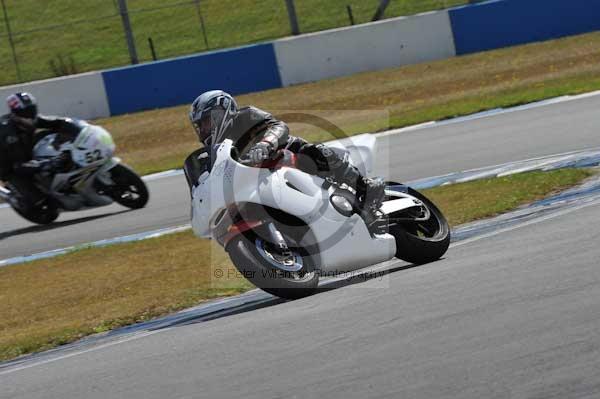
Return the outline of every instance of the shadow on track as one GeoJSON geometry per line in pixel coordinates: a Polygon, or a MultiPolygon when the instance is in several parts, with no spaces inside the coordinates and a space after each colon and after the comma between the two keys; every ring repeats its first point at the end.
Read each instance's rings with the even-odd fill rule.
{"type": "MultiPolygon", "coordinates": [[[[258,299],[254,302],[217,311],[212,313],[193,316],[165,325],[155,328],[158,329],[174,327],[200,323],[225,317],[244,313],[264,308],[270,307],[287,302],[294,302],[291,300],[287,300],[268,295],[270,296],[258,299]]],[[[390,274],[426,265],[403,264],[403,265],[375,272],[367,270],[364,272],[345,279],[335,280],[330,282],[326,281],[320,285],[315,295],[342,288],[359,284],[365,283],[376,278],[381,278],[390,274]]]]}
{"type": "Polygon", "coordinates": [[[87,222],[111,216],[119,215],[127,212],[131,212],[131,209],[121,211],[108,213],[80,218],[66,221],[59,222],[55,222],[51,224],[47,225],[34,225],[27,227],[0,233],[0,240],[8,238],[25,234],[42,232],[56,229],[68,226],[87,222]]]}

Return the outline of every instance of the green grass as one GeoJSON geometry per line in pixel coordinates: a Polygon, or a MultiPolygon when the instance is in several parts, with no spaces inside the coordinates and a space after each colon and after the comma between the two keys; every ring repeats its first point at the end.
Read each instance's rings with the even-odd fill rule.
{"type": "MultiPolygon", "coordinates": [[[[248,290],[253,287],[237,273],[224,252],[210,241],[197,239],[189,231],[153,239],[101,248],[82,248],[66,255],[25,264],[0,268],[0,360],[6,360],[24,354],[47,349],[76,340],[87,335],[146,320],[191,306],[210,299],[237,294],[248,290]],[[223,277],[215,278],[215,270],[223,270],[223,277]]],[[[425,190],[424,193],[440,206],[452,225],[463,223],[501,213],[577,184],[591,175],[591,170],[567,169],[543,173],[535,172],[495,179],[490,179],[425,190]]]]}
{"type": "MultiPolygon", "coordinates": [[[[15,38],[15,46],[22,74],[22,82],[55,76],[49,65],[51,60],[61,56],[67,59],[72,58],[78,72],[88,71],[129,64],[129,58],[120,17],[115,0],[18,0],[6,0],[8,15],[15,38]],[[72,25],[49,29],[43,28],[78,21],[72,25]]],[[[139,57],[142,62],[152,60],[147,38],[153,38],[159,59],[200,52],[207,50],[201,31],[196,8],[193,1],[129,0],[130,17],[139,57]]],[[[201,7],[206,27],[209,49],[223,48],[263,41],[290,35],[290,29],[284,0],[201,0],[201,7]]],[[[301,32],[309,32],[348,25],[346,4],[352,5],[357,23],[368,22],[375,11],[380,0],[295,0],[301,32]]],[[[466,0],[394,0],[386,12],[386,17],[405,15],[466,3],[466,0]]],[[[17,77],[6,33],[6,26],[2,23],[0,27],[0,63],[3,73],[0,77],[0,86],[16,82],[17,77]]]]}
{"type": "Polygon", "coordinates": [[[549,172],[536,171],[497,178],[487,179],[423,190],[423,193],[431,199],[442,209],[450,224],[454,226],[504,213],[521,205],[535,201],[561,191],[568,187],[576,185],[584,179],[594,174],[591,170],[579,169],[565,169],[549,172]]]}

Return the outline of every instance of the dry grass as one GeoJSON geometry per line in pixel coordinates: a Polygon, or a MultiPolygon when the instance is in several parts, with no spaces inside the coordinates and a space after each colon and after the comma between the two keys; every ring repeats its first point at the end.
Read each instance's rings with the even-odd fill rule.
{"type": "MultiPolygon", "coordinates": [[[[592,33],[563,39],[498,50],[435,62],[403,67],[240,96],[238,100],[242,104],[252,104],[277,114],[289,110],[325,110],[327,117],[350,134],[379,130],[476,112],[480,110],[523,103],[559,95],[600,89],[600,33],[592,33]],[[346,111],[359,109],[367,114],[346,111]]],[[[143,173],[163,170],[167,168],[180,167],[185,156],[199,145],[187,121],[187,106],[182,106],[116,117],[98,121],[114,133],[120,153],[126,161],[143,173]]],[[[330,137],[322,131],[294,125],[293,133],[313,140],[325,140],[330,137]]]]}
{"type": "MultiPolygon", "coordinates": [[[[67,255],[26,264],[0,268],[0,361],[22,354],[45,349],[75,340],[86,335],[141,321],[193,305],[208,299],[235,294],[250,289],[251,285],[237,274],[223,251],[209,241],[196,239],[190,231],[135,243],[116,245],[104,248],[83,249],[67,255]],[[213,273],[218,269],[223,270],[223,277],[215,278],[213,273]]],[[[563,170],[546,173],[539,172],[442,187],[423,191],[440,206],[453,225],[493,215],[545,196],[550,192],[577,184],[592,173],[584,170],[563,170]]]]}
{"type": "Polygon", "coordinates": [[[0,360],[14,357],[24,353],[41,350],[75,340],[83,336],[144,320],[194,305],[204,300],[237,294],[252,288],[248,282],[240,278],[227,278],[234,273],[225,273],[224,278],[212,279],[212,270],[216,268],[227,269],[229,262],[224,252],[209,241],[197,239],[189,232],[149,240],[103,248],[83,249],[64,256],[23,265],[0,268],[0,360]]]}
{"type": "Polygon", "coordinates": [[[553,193],[562,191],[579,183],[595,173],[589,170],[575,169],[566,169],[548,172],[532,172],[492,179],[488,179],[434,188],[422,191],[440,207],[449,221],[450,225],[455,226],[472,221],[504,213],[523,204],[530,203],[548,196],[553,193]]]}

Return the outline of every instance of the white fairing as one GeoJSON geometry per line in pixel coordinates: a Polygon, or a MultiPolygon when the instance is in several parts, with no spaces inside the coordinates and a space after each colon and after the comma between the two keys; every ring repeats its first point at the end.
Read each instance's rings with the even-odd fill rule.
{"type": "Polygon", "coordinates": [[[84,208],[108,205],[113,202],[111,198],[97,193],[93,185],[94,179],[110,179],[105,173],[119,163],[119,159],[113,157],[115,149],[115,144],[109,132],[99,126],[88,125],[79,133],[74,142],[66,142],[57,147],[55,143],[57,134],[49,134],[36,143],[33,152],[35,159],[53,158],[65,151],[69,151],[74,162],[79,167],[69,172],[55,174],[47,189],[48,193],[58,200],[66,210],[76,210],[84,208]],[[72,194],[66,195],[62,194],[61,190],[67,186],[71,187],[77,192],[76,196],[72,194]],[[77,183],[72,184],[73,180],[77,183]]]}
{"type": "Polygon", "coordinates": [[[73,159],[79,166],[87,166],[100,160],[105,160],[113,156],[115,148],[115,144],[109,132],[99,126],[89,125],[80,132],[72,146],[71,150],[73,159]]]}
{"type": "Polygon", "coordinates": [[[55,147],[54,142],[56,138],[57,134],[49,134],[39,141],[34,148],[33,152],[36,159],[54,157],[58,155],[63,151],[70,150],[73,161],[83,167],[91,164],[100,160],[105,160],[109,158],[114,154],[115,144],[109,132],[99,126],[91,125],[87,125],[79,134],[74,142],[68,142],[64,143],[58,148],[55,147]]]}
{"type": "MultiPolygon", "coordinates": [[[[273,171],[266,169],[247,167],[235,161],[231,156],[232,144],[231,140],[225,140],[218,149],[212,171],[200,177],[192,195],[192,224],[195,234],[201,237],[213,237],[213,222],[229,204],[254,203],[281,210],[302,220],[311,228],[319,246],[322,271],[339,273],[354,270],[390,259],[395,255],[395,239],[388,233],[372,238],[363,220],[357,214],[349,218],[337,212],[330,203],[329,198],[335,189],[323,190],[324,180],[295,169],[286,167],[273,171]]],[[[370,169],[374,142],[364,139],[360,144],[349,148],[352,160],[357,159],[362,160],[361,166],[366,170],[370,169]]]]}

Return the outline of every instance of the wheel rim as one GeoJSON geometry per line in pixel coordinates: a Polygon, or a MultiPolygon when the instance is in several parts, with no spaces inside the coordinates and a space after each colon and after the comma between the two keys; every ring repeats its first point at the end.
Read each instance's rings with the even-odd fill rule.
{"type": "Polygon", "coordinates": [[[427,221],[421,222],[409,222],[401,223],[407,233],[422,239],[432,240],[436,240],[443,237],[444,235],[437,218],[431,218],[427,221]]]}
{"type": "Polygon", "coordinates": [[[139,190],[137,186],[133,185],[128,185],[130,186],[124,187],[122,188],[119,193],[119,197],[124,201],[130,202],[134,202],[138,201],[141,196],[140,190],[139,190]]]}
{"type": "MultiPolygon", "coordinates": [[[[422,240],[431,241],[438,241],[443,239],[446,237],[447,233],[446,223],[443,222],[443,218],[435,206],[430,205],[429,201],[416,197],[420,201],[421,205],[429,214],[429,218],[426,220],[417,220],[413,221],[409,220],[398,222],[397,225],[401,227],[406,233],[422,240]]],[[[417,211],[409,209],[400,215],[395,215],[395,217],[415,218],[415,219],[421,216],[417,211]]]]}
{"type": "Polygon", "coordinates": [[[305,263],[301,255],[295,250],[291,248],[291,257],[286,258],[276,253],[270,248],[269,244],[260,238],[256,238],[255,243],[256,250],[261,257],[274,267],[276,271],[281,272],[286,277],[296,281],[301,280],[310,279],[314,275],[314,271],[305,271],[305,263]]]}

